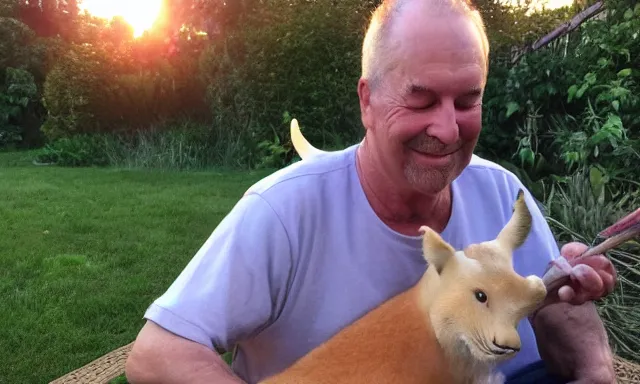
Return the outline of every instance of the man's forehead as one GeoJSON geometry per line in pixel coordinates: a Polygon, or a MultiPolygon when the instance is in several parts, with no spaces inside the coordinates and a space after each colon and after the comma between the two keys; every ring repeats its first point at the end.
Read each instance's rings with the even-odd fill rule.
{"type": "Polygon", "coordinates": [[[426,60],[425,65],[415,65],[416,62],[409,63],[405,62],[397,64],[398,73],[399,77],[395,77],[399,87],[399,91],[406,95],[423,95],[431,93],[437,93],[444,85],[450,91],[471,96],[472,95],[482,95],[485,82],[485,75],[481,58],[470,62],[466,65],[451,65],[449,62],[442,66],[434,65],[429,65],[434,63],[426,60]]]}
{"type": "Polygon", "coordinates": [[[480,35],[470,27],[455,28],[455,25],[448,26],[440,20],[437,25],[426,26],[416,25],[405,25],[392,32],[391,44],[393,55],[404,61],[412,61],[419,64],[448,65],[452,63],[456,66],[477,64],[484,65],[485,55],[480,35]]]}

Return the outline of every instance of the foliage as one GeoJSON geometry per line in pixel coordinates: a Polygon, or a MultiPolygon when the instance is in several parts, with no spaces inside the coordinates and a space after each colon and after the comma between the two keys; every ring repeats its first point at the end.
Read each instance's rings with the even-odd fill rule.
{"type": "MultiPolygon", "coordinates": [[[[308,127],[308,138],[318,145],[343,145],[357,140],[359,135],[359,113],[356,90],[360,64],[360,46],[366,14],[373,4],[352,0],[338,3],[322,2],[299,2],[273,0],[264,4],[245,20],[243,28],[210,45],[202,57],[202,74],[208,86],[208,96],[215,119],[215,124],[226,127],[239,136],[245,149],[246,164],[263,164],[261,158],[273,156],[271,143],[288,143],[288,116],[299,116],[303,124],[308,127]]],[[[278,151],[281,161],[289,161],[293,153],[283,144],[276,144],[283,149],[278,151]]]]}
{"type": "MultiPolygon", "coordinates": [[[[209,126],[196,123],[183,122],[178,128],[170,123],[171,129],[167,129],[165,125],[159,125],[153,130],[140,130],[126,134],[109,133],[77,134],[70,136],[61,137],[48,143],[36,152],[35,162],[39,164],[66,166],[111,166],[123,168],[156,168],[176,170],[196,170],[209,169],[213,167],[240,168],[239,160],[229,156],[229,150],[240,152],[240,148],[234,148],[223,141],[215,139],[216,130],[211,130],[209,126]]],[[[264,167],[273,168],[279,165],[276,159],[275,163],[264,162],[264,167]]],[[[278,154],[279,146],[275,150],[278,154]]]]}
{"type": "Polygon", "coordinates": [[[44,103],[49,113],[42,129],[50,140],[79,134],[113,132],[125,132],[138,127],[150,126],[163,120],[189,116],[191,110],[204,109],[203,89],[193,77],[198,65],[187,60],[162,56],[142,61],[134,61],[134,57],[142,57],[155,48],[152,41],[144,40],[132,45],[118,41],[108,44],[72,44],[67,52],[56,64],[50,72],[44,85],[44,103]]]}
{"type": "MultiPolygon", "coordinates": [[[[176,2],[168,2],[173,12],[159,22],[157,28],[139,39],[132,39],[129,28],[116,18],[108,24],[85,15],[74,16],[74,36],[48,53],[49,61],[53,61],[43,86],[43,102],[48,114],[42,130],[49,140],[89,133],[142,133],[159,124],[178,124],[185,119],[194,119],[210,127],[209,146],[227,154],[223,162],[249,167],[280,166],[294,160],[288,136],[288,124],[292,115],[299,118],[308,138],[321,147],[344,147],[358,140],[362,134],[355,86],[359,75],[360,44],[366,21],[377,1],[318,2],[273,0],[261,2],[248,1],[230,8],[210,1],[185,9],[176,2]],[[225,19],[216,30],[201,17],[203,12],[225,19]],[[187,22],[182,30],[175,29],[180,16],[187,22]],[[202,28],[211,34],[207,36],[198,33],[202,28]]],[[[568,172],[576,161],[592,161],[584,153],[596,145],[580,136],[584,132],[582,120],[572,120],[567,114],[577,118],[589,111],[581,98],[566,100],[571,86],[579,84],[587,72],[582,61],[562,54],[570,48],[593,55],[597,43],[587,38],[578,48],[575,43],[529,55],[512,69],[504,60],[513,45],[529,43],[570,15],[571,8],[531,13],[532,3],[523,3],[524,7],[509,7],[494,1],[477,1],[486,21],[492,46],[492,67],[485,99],[485,132],[478,151],[502,162],[513,162],[505,154],[519,154],[518,164],[533,181],[538,182],[541,174],[568,172]],[[553,165],[556,152],[561,152],[564,163],[553,165]],[[549,135],[557,131],[564,140],[560,143],[549,135]],[[545,111],[541,118],[535,116],[538,111],[545,111]],[[519,129],[514,140],[513,129],[519,129]],[[575,134],[573,124],[580,128],[575,134]]],[[[617,121],[596,108],[592,138],[602,144],[601,124],[608,133],[604,139],[622,137],[624,153],[631,152],[617,121]]],[[[612,83],[614,93],[628,85],[612,83]]],[[[576,96],[590,97],[589,92],[576,92],[576,96]]],[[[605,156],[599,143],[597,155],[605,156]]],[[[636,75],[630,74],[626,82],[633,80],[636,75]]],[[[44,13],[40,17],[56,19],[44,13]]],[[[633,27],[620,26],[627,32],[633,27]]]]}
{"type": "MultiPolygon", "coordinates": [[[[549,195],[544,203],[549,223],[560,242],[579,241],[590,245],[599,232],[630,212],[640,206],[640,194],[637,183],[631,182],[618,183],[612,186],[613,181],[605,177],[595,168],[582,168],[572,175],[558,180],[554,182],[549,195]]],[[[640,242],[631,240],[608,253],[617,271],[619,283],[614,294],[607,297],[598,303],[598,309],[607,329],[614,353],[635,361],[640,361],[640,353],[638,349],[637,329],[640,325],[640,318],[637,309],[640,304],[640,242]]]]}
{"type": "Polygon", "coordinates": [[[32,74],[25,70],[8,67],[5,72],[5,77],[4,86],[0,88],[0,147],[17,144],[22,141],[22,131],[21,124],[24,114],[28,109],[34,100],[37,94],[37,88],[32,74]]]}
{"type": "Polygon", "coordinates": [[[37,164],[47,165],[51,164],[55,164],[63,166],[82,167],[87,166],[102,166],[110,164],[110,160],[106,151],[107,146],[100,136],[94,135],[76,135],[72,137],[63,137],[45,145],[39,152],[35,159],[37,164]]]}
{"type": "Polygon", "coordinates": [[[103,62],[108,61],[109,54],[103,50],[97,50],[90,46],[83,45],[72,48],[56,65],[50,72],[44,85],[43,101],[48,113],[47,120],[41,129],[49,139],[55,139],[72,134],[80,134],[98,131],[103,123],[100,119],[102,108],[108,106],[109,94],[114,92],[113,67],[109,65],[105,66],[103,62]]]}
{"type": "Polygon", "coordinates": [[[616,13],[607,20],[596,20],[590,26],[589,34],[585,36],[575,50],[575,55],[584,61],[583,69],[588,71],[580,76],[567,90],[567,102],[581,107],[582,126],[574,128],[568,137],[558,137],[561,143],[562,158],[571,169],[574,165],[597,164],[629,177],[640,176],[635,165],[640,159],[640,142],[637,137],[640,132],[640,55],[640,4],[636,4],[634,8],[627,8],[620,18],[616,13]]]}
{"type": "Polygon", "coordinates": [[[560,24],[566,21],[577,12],[576,7],[564,7],[553,9],[537,9],[542,1],[534,0],[521,0],[510,2],[504,2],[497,0],[472,0],[471,2],[478,8],[482,15],[488,34],[492,60],[501,63],[509,59],[512,47],[521,47],[528,43],[531,43],[560,24]]]}
{"type": "Polygon", "coordinates": [[[612,11],[605,19],[588,21],[579,33],[570,36],[550,47],[530,54],[513,67],[496,64],[492,66],[484,101],[484,130],[478,150],[489,157],[504,162],[511,162],[525,172],[539,197],[543,191],[543,185],[550,174],[565,175],[584,166],[596,166],[613,176],[639,179],[640,173],[635,165],[640,160],[638,134],[640,130],[640,74],[638,70],[640,54],[640,5],[617,12],[612,11]],[[511,159],[504,158],[506,153],[513,154],[511,159]]]}

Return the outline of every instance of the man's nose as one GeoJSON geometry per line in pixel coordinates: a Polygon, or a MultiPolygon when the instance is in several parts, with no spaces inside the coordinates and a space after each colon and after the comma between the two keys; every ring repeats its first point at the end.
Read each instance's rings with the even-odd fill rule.
{"type": "Polygon", "coordinates": [[[459,139],[459,129],[456,120],[456,114],[453,102],[449,101],[443,101],[434,112],[433,120],[427,129],[426,134],[436,138],[444,144],[449,145],[455,144],[459,139]]]}

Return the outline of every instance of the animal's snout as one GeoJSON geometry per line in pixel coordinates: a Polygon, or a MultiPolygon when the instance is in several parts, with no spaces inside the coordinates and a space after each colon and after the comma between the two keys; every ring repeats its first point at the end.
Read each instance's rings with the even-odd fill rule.
{"type": "Polygon", "coordinates": [[[508,345],[499,344],[494,338],[493,342],[493,346],[492,351],[495,354],[502,355],[515,353],[519,351],[520,349],[520,344],[508,345]]]}

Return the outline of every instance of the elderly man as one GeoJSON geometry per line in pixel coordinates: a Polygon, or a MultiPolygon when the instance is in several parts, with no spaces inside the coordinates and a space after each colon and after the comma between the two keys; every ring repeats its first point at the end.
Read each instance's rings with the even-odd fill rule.
{"type": "MultiPolygon", "coordinates": [[[[144,316],[149,320],[140,333],[127,364],[127,377],[134,383],[253,383],[284,368],[362,315],[415,283],[427,268],[421,255],[418,227],[427,224],[457,248],[494,237],[509,218],[518,189],[524,187],[515,176],[495,164],[472,155],[481,129],[481,102],[487,74],[488,46],[480,15],[457,0],[384,1],[373,15],[363,46],[362,75],[357,88],[366,136],[360,144],[289,166],[254,185],[225,218],[165,294],[151,305],[144,316]],[[217,351],[236,349],[232,371],[219,357],[217,351]]],[[[612,357],[602,323],[592,302],[612,291],[616,272],[604,256],[589,258],[590,267],[557,292],[555,300],[518,326],[524,348],[515,358],[499,367],[511,382],[552,382],[613,383],[612,357]]],[[[514,253],[514,267],[520,274],[542,275],[550,260],[559,255],[555,239],[530,194],[526,196],[534,214],[533,229],[525,244],[514,253]]],[[[563,247],[562,254],[569,258],[585,249],[584,245],[572,243],[563,247]]]]}

